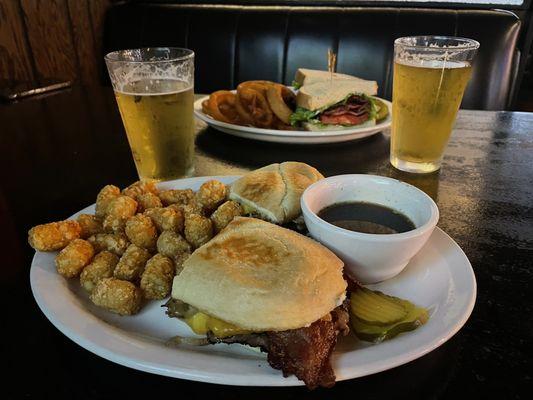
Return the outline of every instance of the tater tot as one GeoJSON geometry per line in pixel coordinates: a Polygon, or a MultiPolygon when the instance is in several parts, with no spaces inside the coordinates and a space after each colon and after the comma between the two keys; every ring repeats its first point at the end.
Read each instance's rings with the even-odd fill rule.
{"type": "Polygon", "coordinates": [[[91,292],[99,281],[104,278],[112,277],[115,267],[119,260],[118,256],[108,251],[102,251],[95,256],[91,262],[82,271],[80,275],[80,284],[86,291],[91,292]]]}
{"type": "Polygon", "coordinates": [[[179,275],[183,269],[183,263],[191,256],[190,252],[184,252],[177,254],[173,259],[173,260],[175,268],[175,275],[179,275]]]}
{"type": "Polygon", "coordinates": [[[193,200],[189,203],[184,205],[176,204],[169,205],[167,208],[170,208],[181,211],[184,216],[185,217],[186,217],[193,214],[204,215],[204,211],[202,207],[196,200],[193,200]]]}
{"type": "Polygon", "coordinates": [[[132,243],[140,247],[147,249],[153,249],[156,247],[157,235],[157,230],[151,218],[143,214],[137,214],[127,220],[125,230],[126,235],[130,241],[132,243]]]}
{"type": "Polygon", "coordinates": [[[108,206],[106,215],[103,221],[103,228],[106,233],[120,233],[124,231],[127,219],[136,214],[137,208],[137,203],[135,200],[128,196],[121,195],[112,200],[108,206]]]}
{"type": "Polygon", "coordinates": [[[89,242],[82,239],[76,239],[71,242],[63,249],[59,253],[56,258],[55,262],[58,273],[67,278],[75,277],[79,275],[85,266],[89,264],[94,254],[93,246],[89,242]]]}
{"type": "Polygon", "coordinates": [[[96,207],[95,212],[96,216],[103,218],[106,215],[110,202],[120,195],[120,189],[113,185],[107,185],[101,189],[97,196],[96,203],[96,207]]]}
{"type": "Polygon", "coordinates": [[[137,208],[137,202],[129,196],[120,195],[112,200],[111,201],[108,206],[106,215],[110,215],[116,217],[124,218],[128,218],[136,214],[137,208]]]}
{"type": "Polygon", "coordinates": [[[131,281],[138,281],[144,270],[147,261],[151,256],[149,252],[145,249],[137,246],[134,244],[130,244],[120,259],[115,268],[113,274],[115,278],[131,281]]]}
{"type": "Polygon", "coordinates": [[[102,220],[94,215],[88,214],[80,214],[77,219],[78,223],[80,224],[81,230],[81,238],[85,239],[89,237],[98,233],[102,233],[103,229],[102,220]]]}
{"type": "Polygon", "coordinates": [[[168,257],[173,258],[180,253],[185,252],[191,252],[191,246],[180,234],[173,231],[163,231],[157,241],[157,251],[161,254],[168,257]]]}
{"type": "Polygon", "coordinates": [[[113,234],[101,233],[89,237],[88,241],[92,244],[96,252],[100,252],[106,250],[120,256],[124,253],[129,245],[129,242],[127,238],[124,234],[113,234]]]}
{"type": "Polygon", "coordinates": [[[213,213],[210,218],[213,223],[213,227],[215,234],[219,232],[227,226],[234,218],[234,217],[243,215],[243,210],[242,206],[238,203],[230,200],[231,201],[227,201],[218,207],[213,213]]]}
{"type": "Polygon", "coordinates": [[[123,217],[119,217],[112,215],[107,215],[104,219],[102,225],[103,231],[107,233],[124,233],[127,218],[123,217]]]}
{"type": "Polygon", "coordinates": [[[81,226],[77,221],[69,220],[65,220],[63,221],[50,223],[36,226],[30,229],[28,233],[28,241],[31,247],[39,251],[53,251],[62,249],[69,244],[72,240],[80,238],[81,234],[81,226]]]}
{"type": "Polygon", "coordinates": [[[138,207],[138,212],[143,212],[148,209],[155,208],[159,208],[163,206],[161,201],[159,197],[153,193],[148,193],[142,194],[137,197],[138,207]]]}
{"type": "Polygon", "coordinates": [[[179,204],[184,205],[189,203],[194,197],[194,192],[190,189],[186,189],[182,190],[164,190],[159,192],[159,196],[163,204],[163,205],[167,206],[171,204],[179,204]]]}
{"type": "Polygon", "coordinates": [[[140,286],[146,299],[162,299],[166,297],[170,294],[174,272],[174,267],[171,259],[160,254],[157,254],[147,261],[146,267],[142,275],[140,286]]]}
{"type": "Polygon", "coordinates": [[[137,313],[141,307],[142,295],[142,291],[130,282],[113,278],[103,278],[96,285],[90,296],[91,301],[96,305],[104,308],[112,312],[122,315],[131,315],[137,313]]]}
{"type": "Polygon", "coordinates": [[[216,208],[226,200],[227,195],[226,186],[222,182],[215,180],[210,180],[202,184],[195,196],[197,201],[206,213],[208,214],[215,210],[216,208]]]}
{"type": "Polygon", "coordinates": [[[154,181],[137,181],[132,184],[126,188],[122,190],[122,194],[131,197],[137,201],[139,196],[148,193],[157,194],[158,192],[156,185],[154,181]]]}
{"type": "Polygon", "coordinates": [[[179,209],[175,209],[170,206],[165,208],[155,208],[146,210],[144,214],[151,218],[158,231],[161,232],[168,230],[171,230],[177,232],[183,232],[184,220],[183,212],[179,209]]]}
{"type": "Polygon", "coordinates": [[[197,214],[192,214],[185,218],[185,223],[184,232],[186,240],[195,248],[197,248],[208,242],[213,236],[213,229],[211,220],[207,218],[197,214]]]}

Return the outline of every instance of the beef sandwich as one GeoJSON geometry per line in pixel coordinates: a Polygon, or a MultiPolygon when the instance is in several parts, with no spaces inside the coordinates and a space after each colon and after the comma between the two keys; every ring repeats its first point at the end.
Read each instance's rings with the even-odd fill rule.
{"type": "Polygon", "coordinates": [[[347,285],[342,276],[343,263],[330,251],[315,241],[290,230],[253,218],[237,217],[216,237],[195,251],[185,263],[183,270],[173,281],[172,298],[167,304],[167,315],[183,319],[196,334],[206,335],[208,343],[246,344],[267,353],[268,361],[273,368],[281,370],[284,376],[294,375],[301,380],[310,388],[333,386],[335,378],[330,359],[339,335],[348,333],[348,315],[343,303],[347,285]]]}

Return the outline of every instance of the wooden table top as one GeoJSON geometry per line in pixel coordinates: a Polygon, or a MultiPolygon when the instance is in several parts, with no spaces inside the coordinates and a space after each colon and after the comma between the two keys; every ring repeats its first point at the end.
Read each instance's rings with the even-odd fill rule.
{"type": "MultiPolygon", "coordinates": [[[[366,173],[390,176],[411,183],[428,193],[438,204],[441,216],[438,226],[448,233],[462,247],[474,267],[478,284],[477,303],[472,315],[463,329],[439,349],[407,365],[368,377],[338,383],[328,394],[378,398],[456,398],[463,395],[479,398],[500,394],[506,397],[520,397],[531,384],[533,327],[531,287],[533,280],[533,113],[473,111],[461,111],[440,172],[427,175],[412,175],[395,170],[388,162],[389,138],[387,131],[355,142],[326,145],[287,145],[257,142],[234,137],[209,129],[197,121],[196,175],[234,175],[271,163],[291,160],[308,162],[327,176],[350,173],[366,173]]],[[[4,343],[9,343],[2,352],[12,373],[29,378],[27,384],[7,382],[7,398],[73,398],[88,399],[141,396],[168,398],[187,393],[215,398],[293,398],[325,395],[321,389],[310,394],[303,388],[237,388],[190,382],[147,374],[111,363],[77,346],[52,326],[41,313],[31,295],[28,276],[33,251],[27,244],[27,230],[33,225],[63,218],[94,202],[97,191],[105,184],[124,186],[136,180],[136,173],[115,101],[109,87],[76,87],[65,92],[0,107],[0,171],[2,184],[0,194],[1,238],[4,249],[0,292],[4,307],[4,343]]]]}

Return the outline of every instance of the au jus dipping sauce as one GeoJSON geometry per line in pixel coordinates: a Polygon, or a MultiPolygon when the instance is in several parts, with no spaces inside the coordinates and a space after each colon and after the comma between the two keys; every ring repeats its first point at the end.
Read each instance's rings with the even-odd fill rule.
{"type": "Polygon", "coordinates": [[[351,231],[372,234],[391,234],[407,232],[415,229],[416,227],[412,221],[406,216],[398,211],[382,205],[366,202],[342,202],[328,206],[319,211],[318,216],[322,219],[334,225],[351,231]]]}

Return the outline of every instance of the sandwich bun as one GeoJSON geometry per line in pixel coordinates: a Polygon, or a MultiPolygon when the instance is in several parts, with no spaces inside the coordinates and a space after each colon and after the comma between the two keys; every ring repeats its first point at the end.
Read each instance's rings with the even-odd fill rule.
{"type": "Polygon", "coordinates": [[[304,163],[298,162],[284,162],[280,164],[272,164],[251,172],[234,182],[230,189],[229,198],[240,203],[246,208],[251,209],[261,218],[277,224],[282,224],[293,220],[301,214],[300,198],[302,194],[309,185],[323,178],[322,174],[312,167],[304,163]]]}
{"type": "Polygon", "coordinates": [[[328,249],[311,239],[290,230],[253,218],[237,217],[218,235],[191,255],[184,264],[183,271],[173,280],[172,297],[195,307],[203,312],[244,329],[256,332],[289,330],[307,326],[325,316],[344,301],[347,285],[342,276],[343,262],[328,249]]]}

